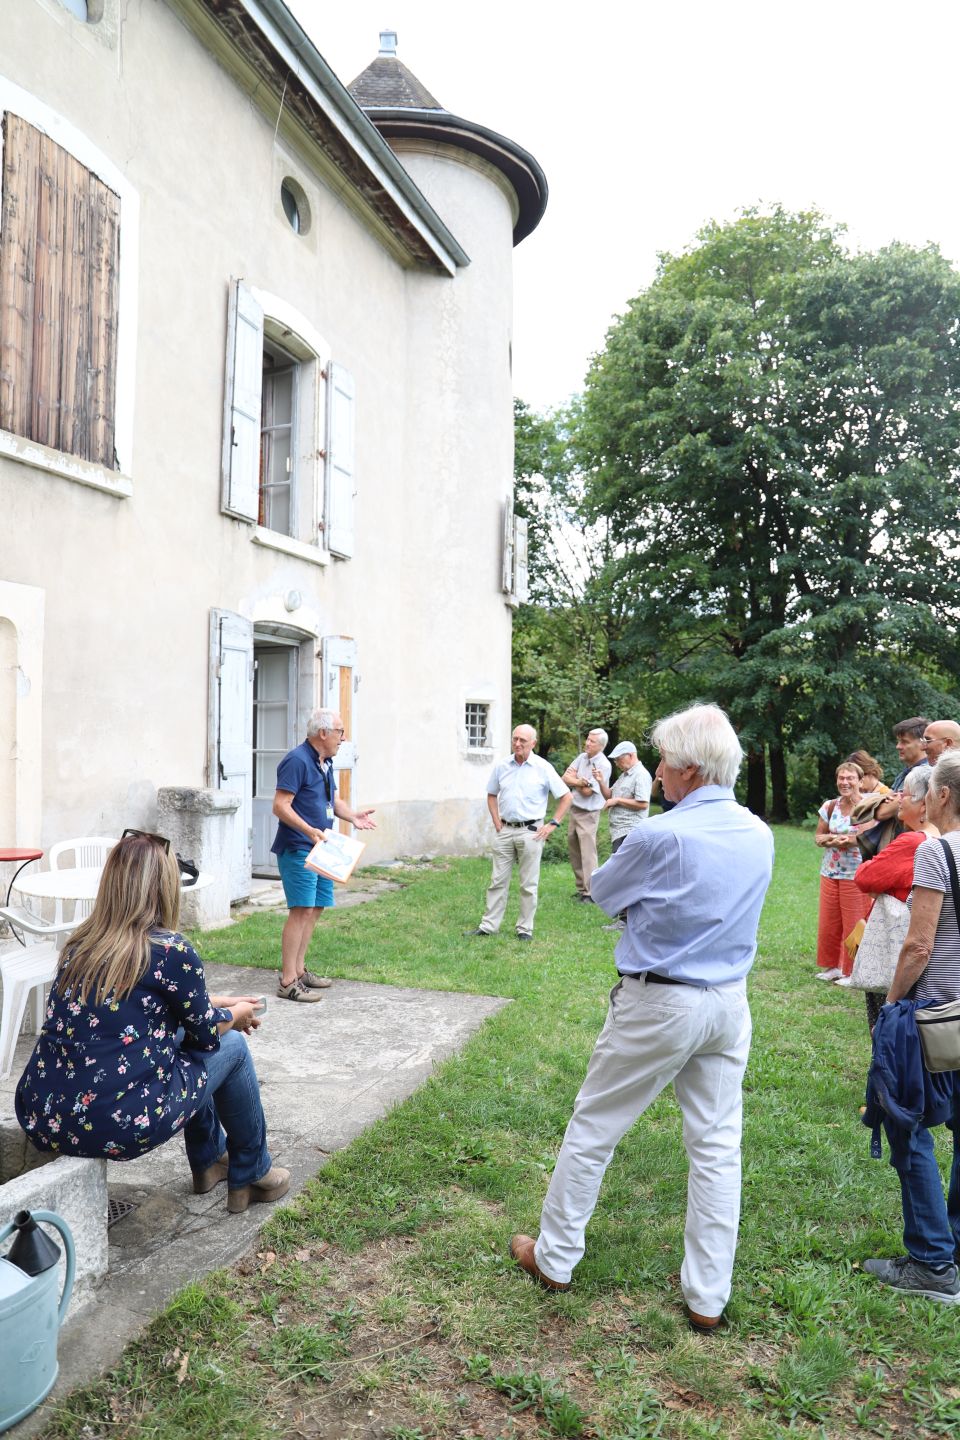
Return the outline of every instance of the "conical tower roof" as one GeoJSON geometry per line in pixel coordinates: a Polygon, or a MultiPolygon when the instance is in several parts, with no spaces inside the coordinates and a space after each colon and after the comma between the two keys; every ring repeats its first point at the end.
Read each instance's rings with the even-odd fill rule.
{"type": "Polygon", "coordinates": [[[423,139],[456,147],[484,158],[504,175],[517,195],[518,213],[513,235],[515,245],[536,228],[546,208],[548,189],[545,175],[535,158],[511,140],[483,126],[448,112],[396,55],[397,37],[395,31],[380,31],[380,53],[346,89],[386,140],[423,139]]]}

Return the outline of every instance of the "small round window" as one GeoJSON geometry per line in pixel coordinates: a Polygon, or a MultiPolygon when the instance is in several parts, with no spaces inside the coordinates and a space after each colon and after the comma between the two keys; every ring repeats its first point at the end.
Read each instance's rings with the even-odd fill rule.
{"type": "Polygon", "coordinates": [[[311,218],[309,203],[301,186],[288,176],[281,184],[281,202],[284,214],[291,228],[296,234],[304,235],[309,231],[311,218]]]}

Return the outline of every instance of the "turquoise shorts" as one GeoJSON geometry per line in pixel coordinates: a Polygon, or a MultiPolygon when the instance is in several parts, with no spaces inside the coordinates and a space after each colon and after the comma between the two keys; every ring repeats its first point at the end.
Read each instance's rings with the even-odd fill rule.
{"type": "Polygon", "coordinates": [[[277,860],[288,907],[329,908],[334,906],[333,881],[327,877],[321,876],[304,866],[304,860],[309,851],[300,849],[288,849],[278,853],[277,860]]]}

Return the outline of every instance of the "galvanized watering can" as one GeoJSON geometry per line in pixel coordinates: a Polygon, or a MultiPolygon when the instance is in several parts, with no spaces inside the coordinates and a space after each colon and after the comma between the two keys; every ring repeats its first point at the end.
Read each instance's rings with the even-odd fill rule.
{"type": "Polygon", "coordinates": [[[16,1231],[16,1237],[5,1258],[0,1258],[0,1433],[10,1428],[39,1405],[51,1390],[58,1374],[57,1349],[58,1332],[68,1306],[75,1273],[75,1253],[72,1235],[65,1221],[51,1211],[22,1211],[0,1231],[0,1244],[16,1231]],[[50,1222],[62,1236],[66,1252],[66,1272],[61,1296],[57,1294],[59,1248],[34,1222],[50,1222]]]}

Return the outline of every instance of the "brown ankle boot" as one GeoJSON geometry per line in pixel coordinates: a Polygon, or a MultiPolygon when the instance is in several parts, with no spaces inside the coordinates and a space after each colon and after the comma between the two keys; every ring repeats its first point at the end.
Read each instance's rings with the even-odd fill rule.
{"type": "Polygon", "coordinates": [[[229,1189],[227,1199],[227,1208],[230,1213],[243,1213],[251,1203],[272,1203],[286,1194],[290,1184],[290,1170],[278,1167],[272,1167],[265,1176],[258,1181],[245,1186],[229,1189]]]}
{"type": "Polygon", "coordinates": [[[227,1178],[228,1174],[228,1156],[226,1150],[220,1158],[204,1170],[197,1172],[193,1171],[193,1189],[195,1194],[206,1194],[227,1178]]]}

